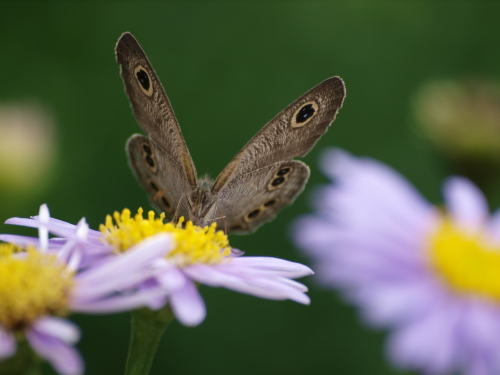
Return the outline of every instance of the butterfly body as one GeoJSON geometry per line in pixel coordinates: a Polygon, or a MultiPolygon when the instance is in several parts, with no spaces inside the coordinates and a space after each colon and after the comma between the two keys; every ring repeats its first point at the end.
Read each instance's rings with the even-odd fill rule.
{"type": "Polygon", "coordinates": [[[292,158],[305,156],[328,128],[343,103],[345,95],[345,85],[339,77],[329,78],[304,94],[281,112],[257,133],[240,151],[214,181],[207,177],[198,178],[195,167],[184,140],[181,130],[167,96],[152,66],[135,38],[129,33],[124,33],[117,42],[116,53],[125,87],[136,118],[148,136],[136,134],[127,141],[127,150],[131,167],[139,181],[149,193],[152,201],[171,220],[183,216],[202,227],[216,221],[219,228],[234,233],[249,233],[265,222],[272,220],[281,209],[291,204],[304,188],[310,173],[306,164],[292,158]]]}
{"type": "Polygon", "coordinates": [[[191,206],[188,212],[188,219],[192,221],[195,225],[204,226],[209,225],[215,218],[215,210],[216,198],[212,192],[212,189],[214,181],[207,176],[200,178],[197,182],[197,186],[193,190],[191,196],[188,200],[191,206]]]}

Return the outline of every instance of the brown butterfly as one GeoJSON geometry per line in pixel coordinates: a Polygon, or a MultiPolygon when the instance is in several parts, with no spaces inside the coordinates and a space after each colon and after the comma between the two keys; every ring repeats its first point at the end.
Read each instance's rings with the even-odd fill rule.
{"type": "Polygon", "coordinates": [[[136,134],[128,138],[127,147],[130,164],[137,178],[149,193],[153,203],[166,214],[166,219],[173,220],[182,215],[198,225],[205,226],[216,220],[220,228],[232,233],[250,233],[264,223],[273,219],[279,210],[291,204],[304,188],[310,173],[308,166],[300,161],[291,159],[306,155],[334,120],[337,112],[342,106],[346,91],[343,80],[339,77],[329,78],[304,94],[281,112],[258,132],[240,151],[214,181],[206,177],[198,179],[194,164],[182,135],[181,130],[168,98],[149,60],[135,38],[129,33],[125,33],[119,38],[116,48],[116,58],[121,67],[121,75],[137,121],[148,136],[136,134]]]}

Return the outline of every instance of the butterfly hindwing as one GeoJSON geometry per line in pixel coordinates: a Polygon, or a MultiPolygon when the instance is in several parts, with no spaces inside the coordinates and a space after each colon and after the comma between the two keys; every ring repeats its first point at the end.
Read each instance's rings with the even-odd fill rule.
{"type": "Polygon", "coordinates": [[[235,233],[250,233],[265,222],[272,220],[281,209],[291,204],[304,188],[309,176],[309,168],[301,161],[294,160],[274,163],[269,166],[249,172],[230,181],[219,193],[217,201],[217,216],[225,217],[218,222],[220,228],[227,227],[228,232],[235,233]]]}
{"type": "MultiPolygon", "coordinates": [[[[167,153],[152,140],[142,135],[136,134],[129,138],[126,146],[129,159],[129,163],[138,180],[148,193],[153,204],[165,213],[167,219],[172,220],[177,209],[178,204],[182,196],[185,192],[190,191],[190,187],[182,176],[182,171],[179,167],[167,153]]],[[[187,213],[182,205],[180,205],[178,214],[186,216],[187,213]]]]}

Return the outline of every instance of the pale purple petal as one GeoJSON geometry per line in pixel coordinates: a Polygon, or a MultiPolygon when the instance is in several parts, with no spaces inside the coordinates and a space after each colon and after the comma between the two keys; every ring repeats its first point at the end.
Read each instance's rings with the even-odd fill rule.
{"type": "Polygon", "coordinates": [[[304,286],[296,282],[292,285],[288,279],[280,277],[245,277],[233,273],[227,267],[223,267],[204,265],[192,265],[184,269],[185,273],[194,280],[213,287],[223,287],[243,293],[250,294],[262,298],[278,300],[290,299],[300,303],[307,304],[311,301],[304,293],[304,286]]]}
{"type": "MultiPolygon", "coordinates": [[[[15,245],[21,248],[25,248],[29,246],[39,247],[40,243],[40,239],[36,237],[32,237],[17,235],[1,234],[0,237],[0,241],[2,241],[10,243],[15,245]]],[[[51,244],[49,239],[49,248],[51,248],[51,244]]]]}
{"type": "Polygon", "coordinates": [[[205,319],[206,313],[206,308],[202,298],[193,282],[187,279],[183,286],[172,293],[169,300],[172,310],[181,324],[188,326],[195,326],[200,324],[205,319]]]}
{"type": "MultiPolygon", "coordinates": [[[[39,216],[36,216],[32,218],[18,218],[16,217],[8,219],[4,224],[16,225],[37,228],[45,227],[51,233],[61,237],[74,239],[76,240],[80,238],[77,235],[77,226],[69,223],[51,218],[45,223],[42,223],[39,216]]],[[[87,234],[88,238],[87,239],[92,242],[98,244],[100,239],[103,236],[100,232],[89,229],[87,234]]]]}
{"type": "MultiPolygon", "coordinates": [[[[458,293],[449,286],[430,264],[428,257],[429,237],[443,218],[441,212],[429,205],[403,177],[384,164],[365,158],[358,158],[341,151],[332,151],[324,157],[324,169],[335,182],[320,189],[315,199],[317,212],[296,222],[293,233],[297,243],[314,261],[314,269],[325,285],[339,289],[346,299],[358,306],[361,314],[371,325],[392,328],[388,349],[389,357],[396,366],[426,374],[449,375],[453,373],[468,375],[495,375],[500,373],[500,308],[498,303],[474,294],[458,293]]],[[[489,221],[487,202],[482,193],[467,179],[454,177],[448,180],[443,188],[447,208],[457,225],[476,233],[489,232],[493,245],[500,246],[500,211],[489,221]]]]}
{"type": "Polygon", "coordinates": [[[308,267],[302,264],[277,258],[267,257],[239,257],[230,260],[234,267],[240,267],[244,270],[247,269],[260,270],[270,275],[283,276],[293,278],[297,278],[314,274],[314,272],[308,267]]]}
{"type": "Polygon", "coordinates": [[[498,352],[498,348],[500,348],[500,321],[499,317],[500,311],[499,307],[493,301],[489,301],[477,299],[473,299],[467,303],[464,303],[462,318],[458,324],[457,335],[462,343],[464,355],[463,356],[466,360],[467,374],[496,374],[500,372],[500,360],[498,352]]]}
{"type": "Polygon", "coordinates": [[[143,241],[131,248],[125,253],[118,256],[112,261],[106,263],[99,267],[95,267],[83,272],[75,277],[78,282],[76,289],[79,289],[77,293],[85,293],[84,288],[107,288],[111,289],[118,288],[124,283],[131,273],[140,271],[151,264],[154,260],[163,256],[172,249],[173,243],[172,237],[168,234],[160,233],[143,241]]]}
{"type": "Polygon", "coordinates": [[[323,248],[331,248],[332,241],[336,240],[339,231],[332,225],[332,222],[321,217],[309,216],[304,216],[295,221],[292,226],[291,234],[298,247],[307,249],[310,252],[319,253],[319,255],[323,255],[323,248]]]}
{"type": "Polygon", "coordinates": [[[39,215],[40,225],[39,230],[40,248],[39,246],[40,251],[44,252],[48,250],[48,241],[49,237],[47,225],[49,221],[50,217],[50,214],[48,208],[46,204],[43,204],[40,208],[39,215]]]}
{"type": "Polygon", "coordinates": [[[460,177],[452,177],[445,182],[443,188],[443,194],[447,208],[456,223],[469,230],[476,231],[484,227],[487,223],[489,212],[487,202],[482,192],[468,179],[460,177]]]}
{"type": "Polygon", "coordinates": [[[186,282],[186,278],[183,272],[177,267],[172,265],[168,265],[165,269],[156,276],[156,279],[160,285],[164,288],[167,293],[170,293],[183,287],[186,282]]]}
{"type": "Polygon", "coordinates": [[[490,221],[488,226],[489,232],[490,235],[495,245],[500,245],[500,209],[497,209],[491,216],[490,221]]]}
{"type": "Polygon", "coordinates": [[[45,359],[62,375],[79,375],[83,373],[84,366],[83,361],[79,353],[70,345],[68,345],[55,336],[37,331],[35,327],[34,327],[26,332],[26,336],[31,346],[41,357],[45,359]]]}
{"type": "Polygon", "coordinates": [[[37,320],[34,324],[34,329],[38,332],[47,336],[52,336],[57,339],[61,340],[63,342],[68,344],[72,344],[78,342],[80,338],[80,331],[78,327],[73,323],[67,320],[61,318],[55,317],[45,317],[37,320]]]}
{"type": "Polygon", "coordinates": [[[15,352],[17,347],[16,342],[13,336],[9,333],[0,327],[0,360],[12,356],[15,352]]]}
{"type": "Polygon", "coordinates": [[[73,303],[83,303],[86,301],[94,300],[104,298],[117,292],[125,291],[128,289],[133,288],[141,284],[148,279],[155,276],[157,271],[151,266],[146,265],[145,267],[137,269],[131,272],[122,275],[118,275],[110,280],[107,280],[100,283],[78,283],[72,294],[72,299],[73,303]]]}
{"type": "Polygon", "coordinates": [[[408,323],[428,313],[442,296],[439,292],[439,287],[434,283],[424,280],[416,279],[398,283],[388,281],[384,283],[368,283],[355,289],[350,296],[350,300],[359,304],[362,309],[362,315],[369,324],[377,327],[386,326],[395,326],[408,323]]]}
{"type": "Polygon", "coordinates": [[[110,313],[132,310],[137,308],[146,306],[156,310],[165,305],[167,294],[162,287],[136,291],[132,293],[123,295],[117,295],[106,298],[93,300],[74,300],[70,302],[71,309],[76,312],[89,313],[93,314],[110,313]]]}
{"type": "Polygon", "coordinates": [[[455,336],[455,330],[460,318],[460,309],[451,304],[447,304],[436,309],[425,317],[393,333],[390,339],[388,348],[390,357],[396,366],[404,368],[424,368],[426,373],[435,374],[445,374],[453,372],[454,368],[459,361],[457,347],[458,343],[455,336]]]}
{"type": "Polygon", "coordinates": [[[341,187],[346,189],[347,193],[354,189],[360,198],[373,197],[372,203],[383,209],[390,209],[403,220],[418,225],[431,206],[410,183],[394,170],[375,160],[367,158],[357,158],[342,150],[332,149],[324,153],[322,160],[323,170],[341,187]]]}

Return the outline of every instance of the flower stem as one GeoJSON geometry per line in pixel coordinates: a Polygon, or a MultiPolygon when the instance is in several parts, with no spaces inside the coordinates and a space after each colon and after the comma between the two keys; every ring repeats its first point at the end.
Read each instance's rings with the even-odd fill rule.
{"type": "Polygon", "coordinates": [[[40,359],[31,348],[28,343],[24,340],[18,341],[18,345],[16,353],[11,357],[1,362],[0,363],[0,375],[41,375],[40,366],[40,359]]]}
{"type": "Polygon", "coordinates": [[[175,318],[169,305],[167,305],[161,309],[156,311],[144,308],[132,312],[131,329],[131,336],[128,355],[126,364],[125,375],[148,375],[154,358],[157,347],[163,334],[167,327],[175,318]]]}

